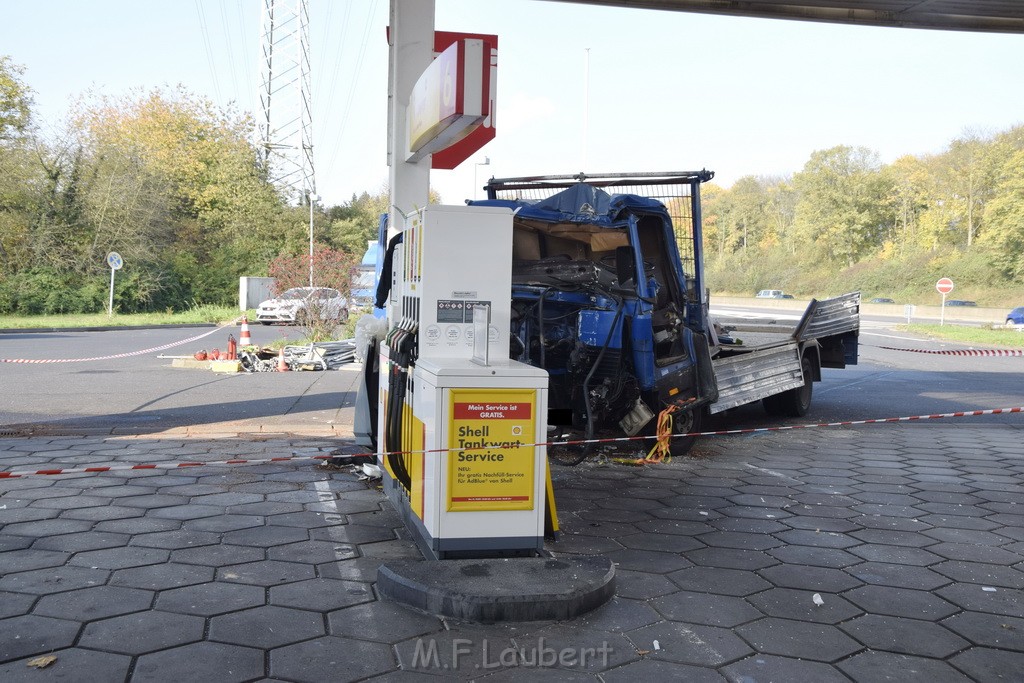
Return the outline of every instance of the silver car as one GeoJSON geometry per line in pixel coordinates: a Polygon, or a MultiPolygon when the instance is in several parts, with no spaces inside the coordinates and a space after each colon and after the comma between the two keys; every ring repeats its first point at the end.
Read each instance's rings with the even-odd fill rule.
{"type": "Polygon", "coordinates": [[[301,324],[314,315],[323,320],[334,320],[342,323],[347,321],[349,316],[347,301],[337,289],[322,287],[297,287],[288,290],[276,298],[261,302],[257,308],[256,317],[257,321],[264,324],[281,323],[301,324]]]}

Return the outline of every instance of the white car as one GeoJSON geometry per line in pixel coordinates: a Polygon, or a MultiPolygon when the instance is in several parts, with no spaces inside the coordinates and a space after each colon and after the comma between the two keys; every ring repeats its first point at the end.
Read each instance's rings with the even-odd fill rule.
{"type": "Polygon", "coordinates": [[[257,308],[256,317],[257,321],[266,325],[274,323],[302,323],[312,315],[317,315],[324,320],[334,320],[340,322],[347,322],[349,315],[347,301],[337,289],[321,287],[296,287],[288,290],[276,298],[261,302],[257,308]]]}

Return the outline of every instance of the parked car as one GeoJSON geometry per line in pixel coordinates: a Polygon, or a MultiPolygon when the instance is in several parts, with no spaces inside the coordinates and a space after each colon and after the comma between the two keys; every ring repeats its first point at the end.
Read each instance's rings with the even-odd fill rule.
{"type": "Polygon", "coordinates": [[[1024,325],[1024,306],[1020,306],[1012,310],[1007,314],[1006,321],[1006,325],[1024,325]]]}
{"type": "Polygon", "coordinates": [[[324,320],[347,321],[349,314],[347,301],[337,289],[322,287],[296,287],[288,290],[276,298],[261,302],[257,309],[256,318],[258,322],[268,325],[274,323],[301,323],[312,315],[317,315],[324,320]]]}
{"type": "Polygon", "coordinates": [[[785,296],[782,290],[767,289],[765,290],[761,290],[756,294],[756,298],[769,298],[774,299],[793,298],[785,296]]]}
{"type": "Polygon", "coordinates": [[[872,299],[867,303],[876,304],[894,304],[895,302],[892,298],[877,297],[872,299]]]}
{"type": "Polygon", "coordinates": [[[977,306],[976,302],[972,301],[964,300],[948,300],[945,305],[948,306],[973,307],[977,306]]]}

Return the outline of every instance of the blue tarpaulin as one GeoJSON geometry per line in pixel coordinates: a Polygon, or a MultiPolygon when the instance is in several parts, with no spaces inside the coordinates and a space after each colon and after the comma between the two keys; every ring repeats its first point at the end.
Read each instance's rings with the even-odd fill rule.
{"type": "Polygon", "coordinates": [[[517,217],[553,223],[582,223],[600,225],[606,227],[620,227],[624,213],[659,214],[669,221],[669,215],[663,204],[656,200],[632,194],[611,194],[585,183],[580,183],[540,201],[506,200],[480,200],[468,202],[472,206],[498,206],[518,209],[517,217]]]}

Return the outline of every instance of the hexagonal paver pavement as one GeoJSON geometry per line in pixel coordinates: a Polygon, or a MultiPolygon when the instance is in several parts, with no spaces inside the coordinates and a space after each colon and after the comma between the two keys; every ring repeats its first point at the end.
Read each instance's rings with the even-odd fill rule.
{"type": "Polygon", "coordinates": [[[264,604],[265,599],[264,590],[257,586],[218,582],[211,582],[160,592],[155,604],[155,608],[174,612],[204,616],[210,616],[232,612],[264,604]]]}
{"type": "Polygon", "coordinates": [[[217,580],[250,584],[268,587],[274,585],[314,578],[316,572],[312,566],[297,563],[276,561],[261,561],[222,567],[217,570],[217,580]]]}
{"type": "Polygon", "coordinates": [[[342,682],[359,680],[392,670],[395,665],[391,648],[383,644],[329,636],[273,650],[270,656],[270,675],[289,680],[317,683],[328,680],[342,682]]]}
{"type": "Polygon", "coordinates": [[[274,606],[262,606],[251,609],[233,612],[214,617],[210,621],[209,640],[231,643],[264,649],[271,649],[324,635],[323,619],[318,615],[310,612],[274,606]]]}
{"type": "Polygon", "coordinates": [[[842,624],[841,628],[848,634],[872,650],[895,652],[904,654],[943,659],[969,646],[968,642],[952,633],[938,624],[933,622],[870,614],[842,624]]]}
{"type": "Polygon", "coordinates": [[[760,652],[808,660],[827,662],[835,662],[862,649],[862,645],[849,637],[836,627],[829,625],[804,622],[769,617],[740,627],[735,631],[740,634],[760,652]]]}
{"type": "Polygon", "coordinates": [[[41,654],[72,645],[81,628],[80,624],[73,621],[33,615],[22,615],[0,620],[0,662],[41,654]]]}
{"type": "Polygon", "coordinates": [[[33,610],[34,614],[49,616],[83,622],[89,622],[109,617],[148,609],[153,601],[153,592],[130,588],[106,586],[96,586],[42,597],[33,610]]]}
{"type": "Polygon", "coordinates": [[[322,612],[328,612],[375,600],[371,584],[344,580],[318,578],[270,587],[270,604],[322,612]]]}
{"type": "Polygon", "coordinates": [[[139,656],[132,680],[160,682],[171,680],[179,681],[194,680],[214,680],[226,682],[241,682],[258,678],[264,675],[264,653],[259,649],[212,642],[198,642],[139,656]]]}
{"type": "Polygon", "coordinates": [[[741,659],[753,653],[751,647],[742,639],[729,629],[710,626],[692,625],[676,622],[665,622],[630,631],[628,635],[632,643],[647,653],[647,657],[696,666],[719,667],[741,659]]]}
{"type": "Polygon", "coordinates": [[[376,601],[338,610],[329,614],[329,629],[331,635],[375,641],[392,644],[411,638],[443,630],[444,624],[434,616],[419,613],[392,602],[376,601]]]}
{"type": "MultiPolygon", "coordinates": [[[[373,585],[382,562],[419,556],[399,518],[380,493],[348,474],[300,462],[176,472],[146,470],[0,481],[0,614],[0,679],[13,681],[77,675],[93,680],[361,680],[383,675],[381,680],[582,681],[670,680],[705,681],[926,681],[1013,680],[1024,667],[1024,519],[1024,452],[1018,430],[989,426],[881,425],[865,430],[807,430],[705,440],[690,456],[654,467],[636,468],[608,462],[553,469],[563,534],[548,550],[557,555],[605,555],[617,564],[617,595],[606,604],[569,622],[484,625],[438,619],[377,598],[373,585]],[[571,655],[552,669],[530,659],[549,651],[571,655]],[[50,652],[59,658],[44,671],[27,667],[29,659],[50,652]]],[[[178,450],[197,460],[281,455],[305,441],[275,438],[241,442],[78,438],[0,439],[0,460],[42,462],[164,462],[178,450]]],[[[300,446],[317,452],[335,447],[322,442],[300,446]]]]}
{"type": "Polygon", "coordinates": [[[87,679],[94,681],[121,681],[126,679],[131,666],[131,658],[127,656],[76,648],[47,651],[46,656],[54,659],[43,671],[29,665],[36,657],[13,661],[0,665],[0,679],[8,683],[34,683],[44,677],[49,680],[62,681],[71,681],[87,679]]]}
{"type": "Polygon", "coordinates": [[[151,610],[97,621],[87,625],[79,641],[79,645],[87,648],[136,655],[154,652],[189,643],[204,640],[205,620],[201,617],[151,610]]]}
{"type": "Polygon", "coordinates": [[[835,665],[854,681],[890,681],[904,683],[934,683],[940,681],[944,683],[970,683],[972,679],[964,675],[950,664],[939,660],[885,652],[866,651],[858,654],[835,665]]]}

